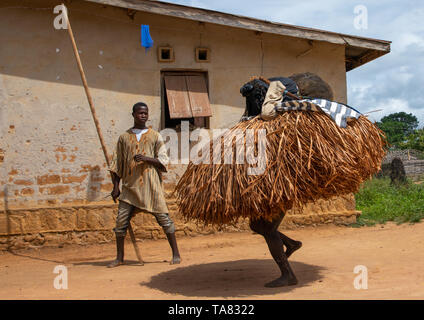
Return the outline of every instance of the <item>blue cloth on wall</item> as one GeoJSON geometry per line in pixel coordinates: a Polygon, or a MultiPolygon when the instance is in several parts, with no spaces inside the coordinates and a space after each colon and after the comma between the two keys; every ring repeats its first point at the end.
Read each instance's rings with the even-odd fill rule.
{"type": "Polygon", "coordinates": [[[153,41],[150,35],[149,26],[150,25],[141,25],[141,44],[144,48],[145,46],[146,51],[153,46],[153,41]]]}

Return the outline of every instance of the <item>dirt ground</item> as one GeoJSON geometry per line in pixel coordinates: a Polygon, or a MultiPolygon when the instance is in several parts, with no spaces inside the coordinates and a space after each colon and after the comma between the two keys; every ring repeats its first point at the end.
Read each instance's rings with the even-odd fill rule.
{"type": "Polygon", "coordinates": [[[265,283],[280,275],[261,236],[247,232],[179,238],[179,245],[183,260],[180,265],[169,265],[170,250],[166,240],[138,242],[145,262],[144,266],[137,265],[135,253],[130,242],[126,243],[126,256],[128,264],[114,269],[109,269],[104,266],[115,257],[115,244],[34,249],[12,253],[6,252],[0,253],[0,299],[147,299],[151,300],[176,299],[392,299],[424,299],[424,222],[413,225],[399,225],[391,224],[359,228],[330,226],[302,228],[285,232],[288,236],[303,241],[303,247],[292,255],[290,262],[300,283],[295,286],[280,288],[264,288],[265,283]],[[65,265],[68,270],[68,290],[54,289],[54,279],[59,275],[52,272],[57,265],[65,265]],[[366,266],[368,274],[368,289],[355,290],[354,280],[358,275],[353,272],[356,265],[366,266]]]}

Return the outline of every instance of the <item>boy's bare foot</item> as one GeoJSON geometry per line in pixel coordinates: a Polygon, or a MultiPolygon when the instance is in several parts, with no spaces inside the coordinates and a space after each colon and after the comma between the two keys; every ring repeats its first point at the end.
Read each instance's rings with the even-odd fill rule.
{"type": "Polygon", "coordinates": [[[106,266],[109,268],[113,268],[124,264],[124,262],[117,259],[111,262],[111,263],[106,266]]]}
{"type": "Polygon", "coordinates": [[[174,257],[173,257],[170,263],[171,265],[176,264],[180,264],[181,260],[182,259],[178,256],[174,257]]]}

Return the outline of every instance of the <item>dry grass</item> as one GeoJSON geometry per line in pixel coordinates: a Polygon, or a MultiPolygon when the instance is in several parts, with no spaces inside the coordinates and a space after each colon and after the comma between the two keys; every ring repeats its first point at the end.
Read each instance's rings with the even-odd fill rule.
{"type": "MultiPolygon", "coordinates": [[[[361,183],[379,170],[385,151],[386,140],[383,132],[362,115],[359,119],[349,121],[347,128],[339,128],[327,114],[318,112],[292,111],[281,114],[272,121],[264,121],[257,117],[249,121],[238,123],[224,136],[224,140],[230,139],[232,130],[241,129],[244,133],[246,129],[267,129],[267,164],[265,172],[260,175],[247,175],[247,169],[252,166],[248,164],[203,164],[197,165],[190,163],[185,173],[180,180],[176,188],[177,200],[181,214],[188,220],[196,220],[209,224],[222,225],[236,222],[239,217],[271,219],[276,212],[302,206],[306,203],[320,199],[324,199],[357,191],[361,183]]],[[[234,155],[236,142],[234,139],[233,143],[234,155]]],[[[247,150],[247,152],[257,152],[257,150],[247,150]]]]}

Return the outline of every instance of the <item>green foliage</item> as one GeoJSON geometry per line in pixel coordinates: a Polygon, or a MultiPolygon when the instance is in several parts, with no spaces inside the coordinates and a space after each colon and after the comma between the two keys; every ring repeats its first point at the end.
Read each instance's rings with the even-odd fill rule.
{"type": "Polygon", "coordinates": [[[418,119],[412,113],[408,114],[404,112],[400,112],[396,113],[390,114],[382,118],[380,122],[377,122],[377,126],[386,133],[389,144],[397,146],[404,141],[406,136],[412,134],[418,125],[418,119]]]}
{"type": "Polygon", "coordinates": [[[399,223],[409,222],[412,223],[418,222],[424,218],[424,183],[420,184],[414,184],[409,179],[407,184],[403,186],[397,187],[390,185],[390,179],[387,178],[375,179],[367,181],[362,185],[359,191],[355,196],[357,210],[363,211],[355,226],[372,225],[378,223],[384,223],[388,221],[393,221],[399,223]]]}
{"type": "Polygon", "coordinates": [[[424,151],[424,128],[416,130],[412,133],[413,134],[408,135],[403,142],[399,143],[399,147],[403,149],[413,149],[421,151],[424,151]]]}

